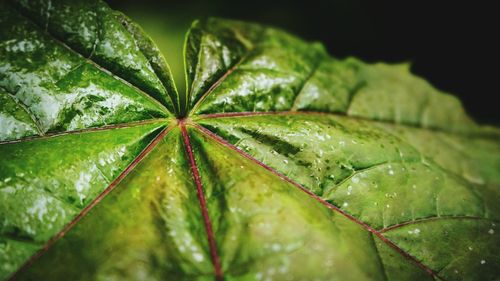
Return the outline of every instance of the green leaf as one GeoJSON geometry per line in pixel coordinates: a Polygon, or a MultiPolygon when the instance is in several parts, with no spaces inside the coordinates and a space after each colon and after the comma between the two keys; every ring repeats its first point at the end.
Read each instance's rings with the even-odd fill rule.
{"type": "Polygon", "coordinates": [[[353,58],[339,59],[329,56],[320,44],[306,42],[283,31],[261,25],[213,18],[194,22],[185,40],[186,93],[177,93],[169,67],[157,47],[136,23],[99,1],[40,1],[1,1],[0,18],[0,279],[33,280],[446,280],[493,280],[500,275],[500,204],[500,130],[475,124],[466,114],[457,99],[438,90],[409,71],[409,65],[368,64],[353,58]]]}

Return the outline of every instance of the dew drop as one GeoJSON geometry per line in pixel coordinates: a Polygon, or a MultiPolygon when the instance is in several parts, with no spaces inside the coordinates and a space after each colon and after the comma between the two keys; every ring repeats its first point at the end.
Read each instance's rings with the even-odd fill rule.
{"type": "Polygon", "coordinates": [[[204,261],[202,260],[204,259],[202,254],[198,253],[193,253],[193,258],[198,262],[204,261]]]}
{"type": "Polygon", "coordinates": [[[417,228],[413,230],[409,230],[408,232],[409,234],[413,234],[417,235],[421,232],[420,229],[417,228]]]}
{"type": "Polygon", "coordinates": [[[347,195],[351,195],[352,193],[352,187],[350,184],[347,189],[347,195]]]}

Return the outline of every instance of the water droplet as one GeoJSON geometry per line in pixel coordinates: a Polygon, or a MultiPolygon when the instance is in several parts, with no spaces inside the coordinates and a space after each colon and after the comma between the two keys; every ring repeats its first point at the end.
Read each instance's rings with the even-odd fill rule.
{"type": "Polygon", "coordinates": [[[417,235],[421,232],[420,229],[417,228],[413,230],[409,230],[408,232],[409,234],[413,234],[417,235]]]}
{"type": "Polygon", "coordinates": [[[386,192],[385,197],[389,198],[393,198],[397,197],[397,193],[395,192],[391,193],[387,193],[386,192]]]}
{"type": "Polygon", "coordinates": [[[196,261],[200,262],[203,261],[204,258],[202,254],[198,253],[193,253],[193,257],[196,261]]]}
{"type": "Polygon", "coordinates": [[[346,202],[344,202],[343,205],[343,207],[347,207],[349,204],[346,202]]]}

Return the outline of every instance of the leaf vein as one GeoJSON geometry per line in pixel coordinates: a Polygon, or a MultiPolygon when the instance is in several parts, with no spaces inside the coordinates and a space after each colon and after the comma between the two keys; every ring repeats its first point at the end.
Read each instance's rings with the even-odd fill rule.
{"type": "Polygon", "coordinates": [[[69,231],[85,216],[109,194],[110,194],[127,175],[157,146],[173,128],[173,125],[165,128],[154,137],[153,139],[130,163],[108,186],[108,187],[96,197],[75,217],[60,231],[44,244],[42,248],[38,251],[11,275],[7,280],[12,280],[22,272],[28,269],[35,261],[52,248],[53,245],[69,231]]]}
{"type": "Polygon", "coordinates": [[[98,127],[85,128],[85,129],[60,132],[48,133],[38,136],[31,136],[19,139],[14,140],[0,141],[0,145],[31,141],[41,140],[56,137],[67,135],[79,134],[86,133],[111,130],[121,128],[127,128],[132,127],[154,123],[158,122],[159,123],[163,121],[167,121],[169,119],[161,119],[151,119],[139,121],[134,121],[125,123],[109,125],[98,127]]]}
{"type": "Polygon", "coordinates": [[[348,213],[336,206],[326,201],[317,195],[313,193],[300,184],[291,179],[285,175],[270,167],[238,148],[211,131],[197,124],[193,124],[199,131],[224,146],[235,151],[243,157],[251,161],[287,182],[298,188],[318,202],[331,210],[340,214],[353,222],[358,224],[366,230],[374,234],[386,244],[404,257],[412,261],[417,266],[429,274],[430,276],[440,278],[434,270],[430,268],[419,260],[393,242],[371,226],[348,213]]]}
{"type": "MultiPolygon", "coordinates": [[[[57,43],[82,58],[88,63],[92,65],[101,71],[109,75],[120,82],[134,89],[135,91],[156,104],[161,107],[162,110],[168,113],[170,113],[166,107],[161,103],[143,90],[138,87],[125,79],[114,73],[110,70],[105,67],[92,59],[92,55],[94,51],[95,46],[90,55],[87,57],[82,53],[68,45],[62,40],[53,34],[48,30],[44,30],[41,26],[20,8],[14,7],[15,10],[30,23],[37,27],[45,34],[57,43]]],[[[98,37],[97,42],[100,40],[99,38],[101,35],[100,28],[97,32],[98,37]]]]}
{"type": "MultiPolygon", "coordinates": [[[[29,115],[33,122],[37,131],[40,136],[44,136],[45,134],[41,127],[40,123],[36,117],[26,105],[13,94],[5,88],[0,86],[1,91],[2,90],[11,98],[29,115]]],[[[0,144],[4,143],[0,141],[0,144]]]]}

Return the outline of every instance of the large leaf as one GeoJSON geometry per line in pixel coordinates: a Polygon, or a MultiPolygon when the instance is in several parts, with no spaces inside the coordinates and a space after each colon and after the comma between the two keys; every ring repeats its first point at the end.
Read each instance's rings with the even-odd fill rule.
{"type": "Polygon", "coordinates": [[[407,65],[367,64],[351,57],[343,60],[330,57],[319,44],[306,42],[275,28],[217,18],[194,22],[187,35],[185,50],[187,93],[177,93],[166,62],[150,38],[131,20],[98,1],[17,1],[0,4],[0,277],[24,280],[245,280],[490,280],[500,278],[500,231],[495,227],[500,218],[500,130],[477,125],[466,115],[458,101],[411,74],[407,65]]]}

